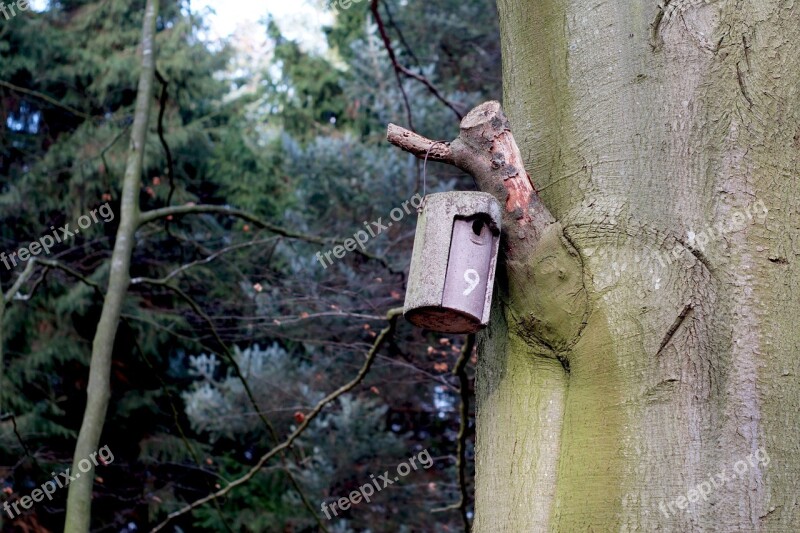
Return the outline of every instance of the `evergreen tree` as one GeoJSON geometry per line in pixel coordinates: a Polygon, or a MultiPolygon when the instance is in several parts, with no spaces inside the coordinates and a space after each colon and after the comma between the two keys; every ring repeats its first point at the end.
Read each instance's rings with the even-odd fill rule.
{"type": "MultiPolygon", "coordinates": [[[[386,122],[405,123],[409,112],[368,1],[341,11],[328,32],[329,53],[317,56],[282,36],[275,22],[264,23],[274,50],[270,62],[239,73],[229,70],[232,49],[208,47],[198,38],[204,23],[176,1],[161,6],[157,26],[157,76],[139,196],[141,210],[200,203],[249,211],[251,220],[209,213],[158,220],[138,229],[131,264],[131,282],[113,352],[112,397],[102,442],[114,450],[115,462],[97,470],[93,527],[152,526],[171,512],[241,475],[276,441],[257,413],[264,413],[281,440],[322,396],[352,378],[384,323],[385,310],[401,305],[415,222],[414,212],[366,244],[366,255],[352,253],[325,269],[315,257],[334,245],[306,240],[348,237],[423,191],[420,165],[384,143],[386,122]],[[255,219],[306,236],[294,239],[260,228],[255,219]],[[243,368],[255,405],[245,391],[232,363],[243,368]],[[204,375],[195,356],[216,364],[204,375]]],[[[103,205],[117,215],[136,90],[143,0],[131,2],[55,2],[45,11],[15,17],[0,27],[0,247],[11,252],[103,205]]],[[[462,527],[456,510],[430,514],[459,500],[454,461],[458,423],[457,382],[450,375],[464,340],[422,334],[404,326],[384,349],[364,384],[326,409],[288,452],[223,502],[202,507],[174,522],[187,530],[283,531],[287,526],[312,530],[318,525],[303,496],[321,517],[321,501],[348,494],[355,487],[426,448],[436,460],[434,468],[413,474],[370,504],[357,507],[326,525],[332,530],[413,531],[462,527]]],[[[0,315],[0,466],[0,484],[12,502],[69,465],[85,402],[88,357],[100,312],[119,218],[93,225],[59,246],[32,269],[19,294],[0,315]]],[[[499,91],[496,27],[486,24],[494,5],[484,0],[436,2],[380,2],[379,10],[399,62],[430,81],[451,104],[463,110],[499,91]],[[475,54],[451,53],[466,46],[475,54]]],[[[455,114],[421,82],[402,76],[416,128],[445,138],[456,130],[455,114]]],[[[53,500],[2,526],[58,529],[64,521],[65,490],[53,500]]],[[[473,187],[469,176],[429,163],[424,192],[473,187]]],[[[6,292],[24,271],[22,265],[10,270],[0,267],[0,284],[6,292]]]]}

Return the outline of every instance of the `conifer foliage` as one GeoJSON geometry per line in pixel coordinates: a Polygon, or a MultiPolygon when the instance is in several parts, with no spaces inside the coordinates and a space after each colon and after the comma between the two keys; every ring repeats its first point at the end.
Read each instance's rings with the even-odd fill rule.
{"type": "MultiPolygon", "coordinates": [[[[461,382],[452,372],[467,340],[416,330],[386,314],[402,304],[415,224],[413,212],[367,245],[324,269],[315,256],[424,191],[420,164],[384,143],[386,122],[402,123],[432,137],[451,138],[459,125],[452,108],[465,112],[481,100],[499,97],[499,56],[493,4],[487,0],[382,1],[354,4],[325,29],[327,52],[310,51],[283,36],[277,20],[262,20],[270,54],[244,69],[237,67],[242,52],[234,46],[212,46],[203,40],[205,22],[184,1],[162,1],[156,19],[156,65],[138,202],[141,213],[157,213],[135,230],[129,278],[113,347],[109,405],[100,442],[114,452],[114,463],[100,464],[93,475],[91,530],[151,530],[174,513],[164,531],[460,531],[472,504],[461,500],[458,471],[461,382]],[[424,450],[428,450],[435,465],[412,473],[365,502],[327,519],[320,509],[424,450]],[[262,457],[307,423],[306,429],[244,484],[181,515],[176,512],[246,475],[262,457]],[[314,414],[314,406],[358,375],[368,353],[375,359],[362,381],[314,414]],[[391,59],[431,85],[399,72],[391,59]]],[[[90,357],[111,268],[139,79],[145,0],[78,0],[55,2],[0,23],[0,251],[9,254],[107,204],[116,217],[93,224],[31,261],[0,272],[0,501],[15,502],[72,464],[86,404],[90,357]]],[[[2,531],[57,531],[65,527],[66,488],[14,518],[1,514],[2,531]]],[[[473,188],[472,179],[448,167],[428,164],[425,192],[473,188]]]]}

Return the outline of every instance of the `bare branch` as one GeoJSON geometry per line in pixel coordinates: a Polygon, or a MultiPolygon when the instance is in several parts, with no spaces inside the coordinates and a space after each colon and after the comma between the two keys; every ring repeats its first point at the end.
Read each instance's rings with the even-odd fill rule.
{"type": "Polygon", "coordinates": [[[439,141],[434,141],[416,133],[394,124],[390,123],[387,130],[387,140],[392,144],[397,146],[421,159],[427,158],[430,161],[440,162],[455,165],[451,148],[449,142],[439,141]]]}
{"type": "Polygon", "coordinates": [[[460,425],[459,430],[456,463],[459,481],[460,497],[458,502],[444,507],[433,509],[431,513],[439,513],[449,511],[458,510],[462,519],[465,533],[470,533],[470,524],[468,516],[468,490],[466,476],[466,448],[469,426],[469,381],[466,371],[466,367],[475,347],[475,333],[467,336],[459,358],[451,373],[459,378],[460,386],[460,425]]]}
{"type": "Polygon", "coordinates": [[[556,221],[541,200],[525,168],[520,151],[511,131],[510,125],[498,102],[490,101],[477,106],[461,121],[461,134],[449,144],[431,140],[392,124],[388,126],[387,138],[389,142],[423,160],[430,151],[429,159],[450,164],[471,174],[476,180],[480,189],[493,194],[504,208],[503,226],[506,237],[507,249],[512,257],[526,257],[539,241],[544,230],[556,221]]]}
{"type": "Polygon", "coordinates": [[[60,270],[79,280],[88,286],[92,287],[101,297],[104,296],[104,292],[102,288],[99,284],[84,276],[70,267],[54,260],[42,259],[37,259],[37,262],[48,268],[60,270]]]}
{"type": "MultiPolygon", "coordinates": [[[[187,437],[180,422],[180,415],[177,407],[178,403],[169,386],[147,356],[135,335],[133,335],[133,342],[136,348],[143,360],[151,370],[159,382],[163,391],[167,395],[172,413],[174,423],[178,431],[180,437],[189,454],[191,455],[197,466],[193,467],[205,474],[213,474],[227,483],[229,481],[216,473],[205,469],[199,456],[187,437]]],[[[224,518],[223,512],[219,502],[215,499],[213,503],[221,522],[223,523],[228,531],[232,531],[231,530],[224,518]]],[[[122,319],[133,332],[137,331],[123,314],[122,319]]],[[[204,477],[208,490],[211,491],[211,483],[204,477]]],[[[185,467],[188,465],[179,465],[185,467]]]]}
{"type": "MultiPolygon", "coordinates": [[[[6,309],[11,301],[13,300],[24,283],[29,279],[33,272],[35,265],[35,257],[29,261],[24,270],[6,293],[0,292],[0,415],[2,415],[3,400],[4,384],[3,386],[5,364],[4,360],[3,329],[6,309]]],[[[15,426],[16,433],[16,423],[14,420],[15,426]]]]}
{"type": "MultiPolygon", "coordinates": [[[[261,411],[250,386],[241,370],[230,349],[222,339],[210,317],[189,295],[177,287],[166,283],[159,283],[156,279],[155,285],[162,285],[171,290],[183,298],[192,308],[208,325],[222,349],[222,353],[231,365],[237,377],[241,383],[250,402],[262,423],[270,434],[275,443],[279,443],[279,437],[274,427],[261,411]]],[[[293,474],[288,468],[284,468],[285,473],[302,500],[304,505],[317,522],[321,530],[327,533],[327,529],[306,496],[293,474]]]]}
{"type": "Polygon", "coordinates": [[[36,258],[31,258],[27,263],[26,267],[8,291],[2,296],[3,300],[2,304],[4,307],[13,300],[18,292],[31,276],[35,266],[36,258]]]}
{"type": "MultiPolygon", "coordinates": [[[[463,117],[458,109],[443,96],[428,79],[423,76],[412,71],[400,64],[391,45],[391,42],[378,9],[379,0],[372,0],[371,6],[371,10],[376,22],[380,34],[390,59],[395,70],[396,74],[402,73],[406,76],[416,80],[423,84],[434,96],[452,110],[460,121],[463,117]]],[[[407,97],[398,77],[407,107],[408,105],[407,97]]],[[[409,127],[413,128],[409,115],[409,127]]]]}
{"type": "Polygon", "coordinates": [[[352,380],[324,398],[306,416],[303,422],[280,444],[272,449],[260,458],[258,462],[244,475],[225,487],[212,494],[198,500],[168,515],[166,519],[150,531],[153,533],[162,530],[169,522],[217,498],[224,496],[237,487],[246,483],[251,479],[276,455],[291,446],[325,407],[360,384],[368,373],[382,345],[395,331],[397,320],[402,314],[402,308],[395,308],[388,312],[386,318],[389,323],[376,338],[372,347],[366,355],[366,359],[359,372],[352,380]]]}
{"type": "Polygon", "coordinates": [[[148,283],[156,285],[165,285],[173,278],[179,274],[195,266],[208,264],[217,258],[229,252],[244,248],[274,241],[278,237],[271,237],[269,238],[256,240],[229,246],[215,252],[203,259],[198,260],[185,264],[174,270],[164,277],[159,279],[148,278],[144,277],[134,278],[131,281],[131,285],[135,285],[143,283],[148,283]]]}
{"type": "Polygon", "coordinates": [[[395,76],[403,99],[406,111],[409,128],[414,129],[412,112],[409,99],[407,93],[400,77],[400,73],[399,64],[396,58],[378,10],[378,0],[372,0],[371,5],[371,10],[376,21],[387,52],[394,67],[395,76]]]}
{"type": "Polygon", "coordinates": [[[55,99],[43,93],[22,87],[17,86],[6,81],[0,79],[0,85],[10,89],[11,90],[43,100],[55,106],[65,110],[77,116],[91,121],[94,117],[62,103],[55,99]]]}
{"type": "Polygon", "coordinates": [[[459,359],[453,370],[453,374],[459,378],[461,403],[460,410],[460,425],[458,437],[457,460],[458,477],[461,495],[458,506],[464,527],[465,533],[470,533],[470,524],[467,511],[468,505],[468,495],[466,475],[466,463],[467,459],[466,448],[469,431],[469,381],[466,371],[467,364],[471,357],[475,347],[476,334],[469,334],[467,338],[459,359]]]}
{"type": "MultiPolygon", "coordinates": [[[[221,214],[242,219],[252,223],[256,226],[281,236],[319,245],[344,244],[344,239],[317,237],[286,229],[268,222],[248,212],[227,206],[201,204],[199,205],[192,205],[172,206],[156,209],[142,213],[139,218],[139,226],[155,221],[161,218],[187,215],[192,214],[221,214]]],[[[392,273],[396,273],[389,265],[385,258],[373,255],[356,248],[355,253],[367,259],[373,260],[378,262],[392,273]]]]}
{"type": "Polygon", "coordinates": [[[157,134],[165,154],[167,161],[167,170],[170,186],[170,188],[166,202],[169,206],[175,191],[174,174],[174,166],[172,153],[164,135],[164,118],[166,111],[166,105],[168,97],[168,82],[156,68],[155,73],[156,78],[162,86],[159,101],[159,111],[157,123],[157,134]]]}

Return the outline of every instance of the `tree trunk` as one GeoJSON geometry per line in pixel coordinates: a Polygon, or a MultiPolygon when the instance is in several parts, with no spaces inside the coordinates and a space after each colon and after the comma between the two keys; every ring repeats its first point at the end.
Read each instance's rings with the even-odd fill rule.
{"type": "Polygon", "coordinates": [[[546,232],[558,232],[560,244],[542,237],[525,258],[510,258],[500,280],[491,325],[480,337],[477,383],[476,531],[800,531],[800,442],[798,438],[800,399],[800,214],[800,54],[800,10],[795,3],[771,0],[733,3],[708,0],[673,0],[663,7],[626,0],[588,4],[574,0],[499,0],[506,109],[528,171],[556,222],[546,232]],[[526,278],[520,278],[518,261],[526,262],[526,278]]]}
{"type": "Polygon", "coordinates": [[[76,478],[69,486],[65,533],[84,533],[89,531],[91,520],[91,503],[94,475],[94,463],[90,460],[98,450],[110,396],[110,378],[113,350],[121,311],[130,281],[130,263],[134,242],[134,235],[139,223],[139,197],[145,145],[150,112],[155,64],[155,27],[158,10],[158,0],[148,0],[145,9],[142,43],[142,69],[140,75],[130,143],[122,191],[120,222],[112,255],[108,286],[100,318],[94,338],[90,365],[86,407],[76,446],[71,473],[76,478]],[[81,470],[79,464],[83,461],[90,464],[88,473],[81,470]]]}

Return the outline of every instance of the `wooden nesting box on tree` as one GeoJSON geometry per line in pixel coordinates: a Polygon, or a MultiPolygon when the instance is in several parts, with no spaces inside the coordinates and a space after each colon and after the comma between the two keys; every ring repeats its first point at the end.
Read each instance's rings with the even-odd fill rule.
{"type": "Polygon", "coordinates": [[[493,291],[501,228],[501,208],[493,196],[482,192],[450,192],[427,195],[417,227],[404,308],[404,316],[416,326],[444,333],[470,333],[480,330],[488,324],[493,291]]]}

